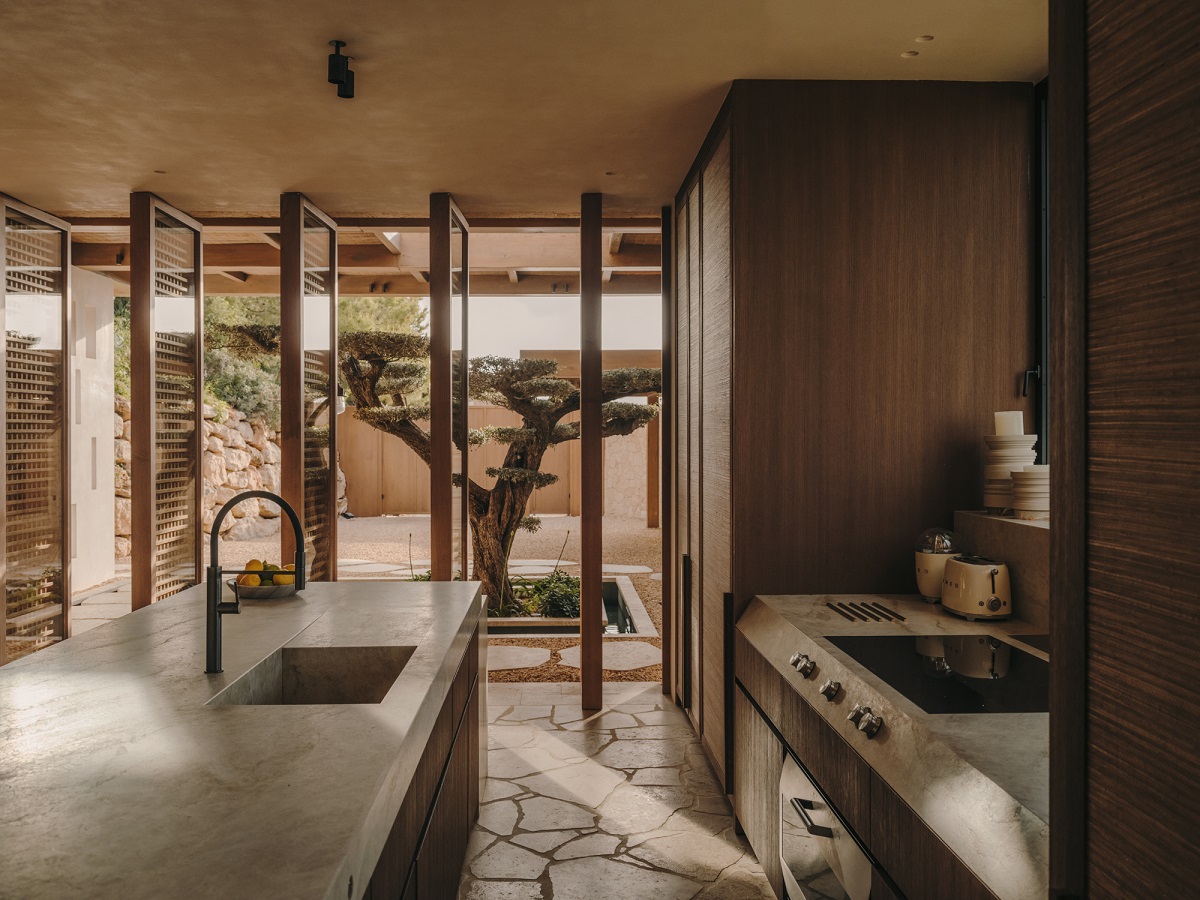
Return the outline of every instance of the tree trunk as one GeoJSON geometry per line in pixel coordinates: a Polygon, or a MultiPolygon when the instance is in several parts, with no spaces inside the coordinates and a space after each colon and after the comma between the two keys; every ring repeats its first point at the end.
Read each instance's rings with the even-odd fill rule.
{"type": "Polygon", "coordinates": [[[515,598],[507,574],[507,558],[512,536],[503,534],[493,527],[482,527],[480,518],[472,514],[470,521],[473,551],[473,578],[481,582],[490,612],[494,615],[511,610],[515,607],[515,598]]]}

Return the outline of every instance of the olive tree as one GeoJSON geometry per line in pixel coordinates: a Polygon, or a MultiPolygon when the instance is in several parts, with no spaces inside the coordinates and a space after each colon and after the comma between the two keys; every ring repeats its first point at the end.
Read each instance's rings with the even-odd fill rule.
{"type": "MultiPolygon", "coordinates": [[[[486,475],[496,480],[488,489],[473,478],[468,479],[468,512],[474,558],[473,577],[481,582],[491,608],[497,611],[514,599],[507,573],[508,558],[518,530],[536,531],[539,521],[525,514],[532,492],[557,482],[558,476],[540,471],[547,450],[580,437],[580,422],[563,420],[580,409],[580,389],[558,374],[558,363],[548,359],[516,359],[486,356],[469,360],[468,397],[508,409],[522,418],[520,426],[471,429],[468,436],[469,445],[502,444],[507,447],[502,465],[486,469],[486,475]]],[[[429,419],[429,407],[409,401],[427,381],[429,342],[423,335],[354,331],[339,336],[340,373],[355,402],[355,414],[366,423],[401,440],[428,464],[431,460],[431,438],[423,423],[429,419]]],[[[661,369],[623,368],[602,373],[602,416],[604,437],[630,434],[657,416],[658,406],[623,401],[624,397],[661,392],[661,369]]],[[[454,416],[466,415],[465,404],[455,403],[454,416]]]]}

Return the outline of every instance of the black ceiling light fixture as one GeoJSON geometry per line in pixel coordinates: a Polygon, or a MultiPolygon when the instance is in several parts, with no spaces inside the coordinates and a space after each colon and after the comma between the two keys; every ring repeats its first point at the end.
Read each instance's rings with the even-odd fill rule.
{"type": "Polygon", "coordinates": [[[337,85],[337,97],[350,99],[354,97],[354,73],[349,67],[349,61],[354,58],[341,55],[341,50],[347,43],[341,40],[332,40],[328,43],[334,47],[334,52],[328,55],[328,82],[337,85]]]}

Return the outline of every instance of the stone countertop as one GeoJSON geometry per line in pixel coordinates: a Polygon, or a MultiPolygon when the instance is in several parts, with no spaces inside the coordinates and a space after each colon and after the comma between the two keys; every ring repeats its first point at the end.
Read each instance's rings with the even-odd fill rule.
{"type": "Polygon", "coordinates": [[[357,898],[363,895],[482,609],[480,587],[474,583],[311,582],[297,597],[279,601],[243,602],[241,615],[224,617],[224,673],[205,675],[205,589],[202,584],[0,670],[0,897],[216,897],[357,898]],[[287,706],[206,705],[220,691],[282,646],[413,646],[414,652],[381,704],[287,706]]]}
{"type": "MultiPolygon", "coordinates": [[[[1036,627],[1020,621],[967,622],[911,595],[757,596],[736,625],[756,648],[988,887],[1003,900],[1014,900],[1047,895],[1049,868],[1049,766],[1047,713],[929,714],[920,708],[825,638],[846,635],[993,635],[1019,643],[1021,634],[1035,634],[1036,627]],[[825,605],[829,601],[860,602],[877,601],[906,617],[906,621],[850,622],[825,605]],[[846,717],[856,702],[885,717],[884,730],[869,742],[846,717]],[[806,653],[818,663],[815,673],[806,680],[787,664],[794,651],[806,653]],[[817,689],[827,678],[840,682],[843,688],[834,702],[826,702],[817,689]]],[[[1047,661],[1047,653],[1021,643],[1019,648],[1047,661]]]]}

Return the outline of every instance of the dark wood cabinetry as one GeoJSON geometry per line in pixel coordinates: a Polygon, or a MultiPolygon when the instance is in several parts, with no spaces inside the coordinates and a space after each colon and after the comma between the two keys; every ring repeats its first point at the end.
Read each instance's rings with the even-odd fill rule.
{"type": "Polygon", "coordinates": [[[790,749],[868,851],[877,866],[871,893],[871,900],[994,900],[995,896],[886,783],[757,650],[740,631],[735,632],[736,686],[734,697],[734,810],[778,897],[784,896],[778,852],[780,837],[779,779],[785,755],[790,749]]]}
{"type": "Polygon", "coordinates": [[[370,900],[438,900],[455,896],[471,828],[478,814],[481,778],[481,731],[484,727],[478,681],[481,639],[477,631],[468,645],[364,896],[370,900]]]}
{"type": "Polygon", "coordinates": [[[1035,103],[1031,84],[737,81],[676,200],[672,311],[675,370],[673,402],[675,610],[683,651],[672,680],[724,785],[733,745],[726,595],[739,615],[755,594],[911,592],[911,541],[926,527],[951,524],[953,510],[980,505],[979,445],[997,409],[1033,409],[1020,395],[1020,375],[1035,362],[1035,301],[1031,263],[1034,216],[1030,175],[1035,103]]]}
{"type": "Polygon", "coordinates": [[[782,898],[784,891],[780,860],[777,852],[769,852],[770,848],[778,848],[780,840],[779,781],[784,759],[784,747],[741,689],[734,694],[734,727],[740,743],[739,752],[734,756],[735,780],[739,787],[734,796],[735,815],[752,846],[776,895],[782,898]]]}

